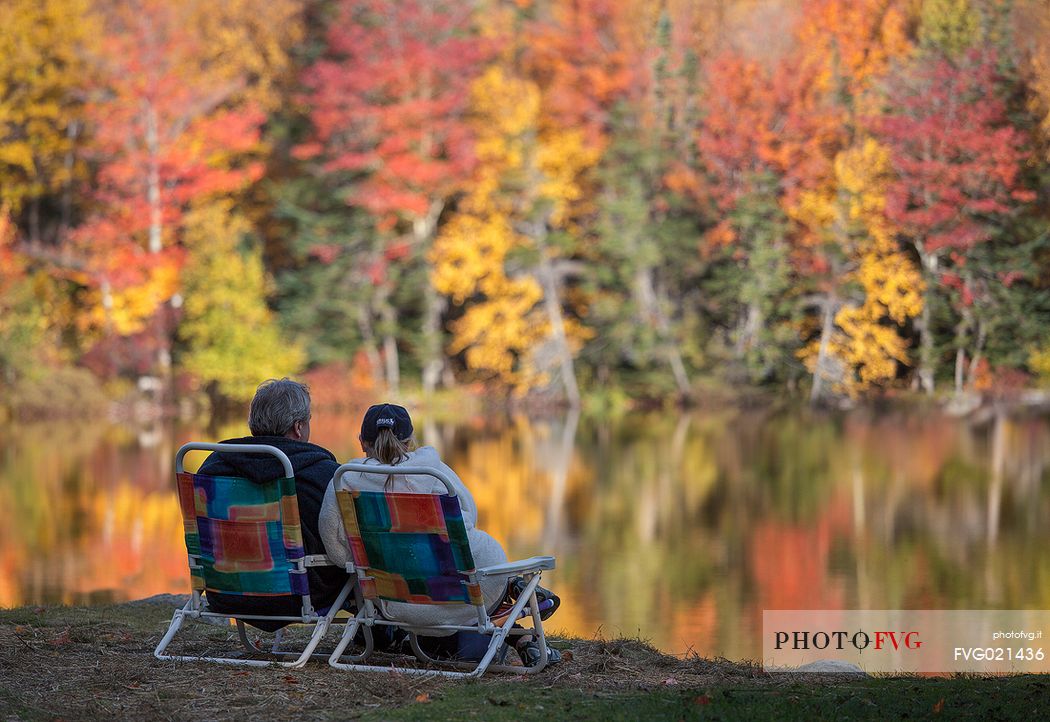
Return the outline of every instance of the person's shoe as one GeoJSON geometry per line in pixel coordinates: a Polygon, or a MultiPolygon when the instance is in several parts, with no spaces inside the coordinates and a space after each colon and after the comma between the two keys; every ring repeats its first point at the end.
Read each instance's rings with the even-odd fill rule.
{"type": "MultiPolygon", "coordinates": [[[[536,597],[540,612],[540,618],[545,621],[554,614],[560,605],[560,598],[551,591],[538,585],[535,590],[536,597]]],[[[512,595],[515,600],[523,593],[528,584],[523,577],[517,577],[512,580],[508,586],[508,593],[512,595]]]]}
{"type": "MultiPolygon", "coordinates": [[[[517,652],[524,666],[529,667],[538,665],[542,655],[542,651],[538,641],[530,637],[524,637],[515,646],[517,652]]],[[[547,649],[547,664],[551,665],[559,663],[562,659],[560,651],[548,646],[547,649]]]]}

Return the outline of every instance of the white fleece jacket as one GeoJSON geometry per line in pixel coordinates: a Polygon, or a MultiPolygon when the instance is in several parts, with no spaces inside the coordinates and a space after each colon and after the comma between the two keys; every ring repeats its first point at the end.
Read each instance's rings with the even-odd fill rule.
{"type": "MultiPolygon", "coordinates": [[[[385,491],[416,493],[445,493],[445,487],[439,479],[427,476],[393,476],[387,486],[387,474],[354,472],[348,471],[328,485],[319,517],[319,530],[329,558],[336,564],[343,566],[352,558],[335,494],[336,490],[385,491]]],[[[483,531],[476,529],[477,509],[472,495],[453,470],[443,463],[434,448],[427,446],[410,452],[403,466],[420,466],[443,471],[451,480],[459,498],[468,540],[477,568],[507,562],[507,557],[499,542],[483,531]]],[[[473,606],[465,605],[415,605],[387,602],[384,606],[388,616],[395,620],[417,625],[448,624],[470,624],[477,619],[473,606]]],[[[502,598],[506,584],[506,577],[487,577],[481,579],[481,587],[486,606],[490,608],[502,598]]],[[[378,465],[376,459],[365,458],[352,460],[359,463],[378,465]]]]}

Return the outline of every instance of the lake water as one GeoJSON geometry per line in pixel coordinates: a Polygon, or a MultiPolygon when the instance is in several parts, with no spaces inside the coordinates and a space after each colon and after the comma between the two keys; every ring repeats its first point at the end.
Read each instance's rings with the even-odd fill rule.
{"type": "MultiPolygon", "coordinates": [[[[728,410],[631,416],[618,421],[579,421],[571,416],[479,418],[448,424],[416,418],[417,436],[438,448],[471,489],[479,507],[479,526],[500,539],[513,559],[545,552],[557,556],[559,568],[544,579],[564,600],[550,627],[585,637],[641,636],[667,652],[759,658],[762,609],[824,608],[1050,608],[1050,418],[995,416],[958,420],[929,414],[852,412],[844,415],[728,410]]],[[[185,552],[171,466],[175,450],[188,440],[215,440],[245,433],[237,422],[206,429],[173,425],[139,429],[99,424],[8,425],[0,450],[0,606],[48,603],[97,603],[188,591],[185,552]]],[[[356,455],[357,413],[317,413],[313,421],[314,439],[344,460],[356,455]]]]}

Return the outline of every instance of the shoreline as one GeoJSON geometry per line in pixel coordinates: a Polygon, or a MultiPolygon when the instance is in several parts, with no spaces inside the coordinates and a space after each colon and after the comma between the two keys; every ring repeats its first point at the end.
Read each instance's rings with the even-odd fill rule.
{"type": "MultiPolygon", "coordinates": [[[[801,413],[829,413],[913,411],[935,412],[953,418],[980,418],[1004,411],[1008,416],[1050,414],[1050,389],[1033,387],[997,394],[967,391],[959,394],[950,391],[929,395],[907,390],[892,390],[881,395],[860,399],[838,397],[812,405],[801,395],[779,394],[775,389],[759,387],[735,389],[718,387],[689,398],[639,396],[622,398],[612,403],[599,391],[584,394],[581,408],[574,410],[583,418],[666,412],[671,409],[686,413],[725,409],[756,410],[795,410],[801,413]]],[[[111,423],[153,424],[197,419],[222,420],[242,410],[238,404],[227,404],[214,410],[199,397],[181,397],[164,404],[138,394],[119,398],[112,398],[81,408],[66,404],[48,408],[34,407],[26,414],[15,408],[0,407],[0,419],[29,423],[70,422],[103,416],[111,423]]],[[[549,399],[503,399],[481,392],[475,387],[465,386],[441,391],[428,397],[419,390],[409,387],[399,393],[398,398],[421,411],[443,419],[454,419],[489,414],[540,416],[574,413],[568,405],[549,399]]],[[[384,396],[373,389],[341,392],[337,398],[352,398],[361,400],[353,404],[325,403],[325,395],[315,400],[315,412],[334,413],[362,408],[384,396]]]]}

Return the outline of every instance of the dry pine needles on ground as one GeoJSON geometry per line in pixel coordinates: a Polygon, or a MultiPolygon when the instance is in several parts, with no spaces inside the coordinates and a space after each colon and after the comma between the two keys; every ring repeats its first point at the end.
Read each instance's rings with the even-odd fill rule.
{"type": "MultiPolygon", "coordinates": [[[[152,657],[152,650],[163,632],[174,603],[167,599],[160,602],[91,608],[37,607],[0,612],[0,706],[9,709],[15,718],[108,718],[193,719],[240,718],[261,715],[275,719],[318,720],[358,716],[376,708],[393,708],[438,695],[451,684],[479,684],[479,698],[507,684],[527,685],[539,694],[546,689],[564,688],[597,695],[621,693],[627,690],[649,691],[679,685],[683,688],[776,686],[785,679],[766,674],[753,665],[688,656],[684,658],[668,656],[638,640],[554,640],[553,644],[569,651],[563,662],[531,678],[492,674],[475,683],[387,674],[345,673],[316,661],[297,671],[277,667],[243,668],[197,663],[162,662],[152,657]]],[[[238,646],[232,629],[192,623],[183,638],[182,654],[204,654],[238,646]]],[[[302,638],[293,633],[289,645],[302,638]]]]}

